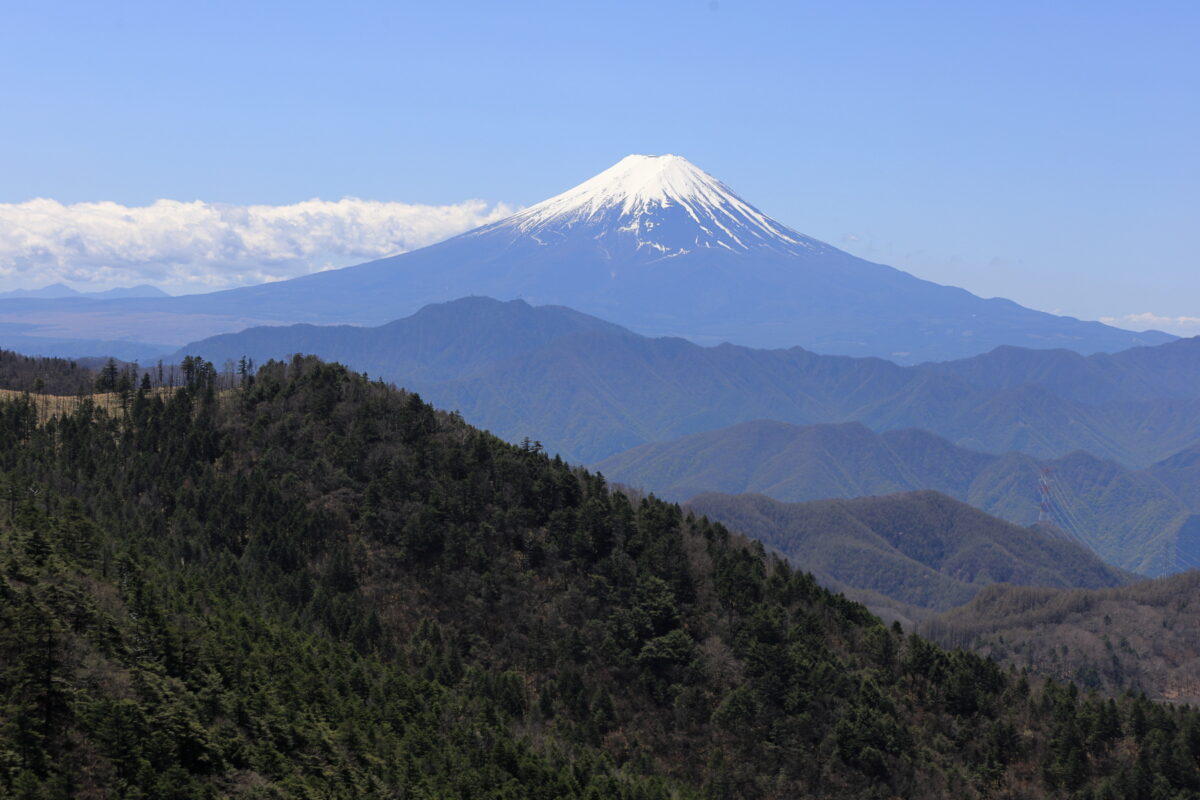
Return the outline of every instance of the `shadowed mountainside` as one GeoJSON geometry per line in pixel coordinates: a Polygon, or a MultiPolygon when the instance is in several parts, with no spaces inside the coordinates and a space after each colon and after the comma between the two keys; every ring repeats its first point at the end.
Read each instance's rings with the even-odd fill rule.
{"type": "Polygon", "coordinates": [[[1079,451],[1049,461],[1018,453],[991,455],[957,446],[934,434],[912,429],[874,433],[859,423],[795,426],[780,422],[758,421],[641,446],[605,459],[594,466],[611,480],[652,491],[668,499],[682,501],[704,491],[760,493],[782,501],[848,498],[924,489],[936,490],[1019,525],[1029,525],[1040,519],[1043,479],[1048,490],[1047,507],[1053,523],[1090,547],[1107,561],[1142,574],[1156,575],[1200,565],[1200,550],[1190,533],[1200,512],[1200,493],[1193,488],[1195,456],[1184,453],[1146,470],[1134,471],[1079,451]]]}
{"type": "MultiPolygon", "coordinates": [[[[1133,576],[1107,565],[1081,545],[1038,530],[1009,524],[936,492],[925,491],[871,498],[784,503],[759,495],[702,494],[692,499],[686,507],[765,543],[822,580],[855,590],[866,590],[903,604],[941,612],[968,602],[983,586],[996,582],[1059,587],[1109,587],[1129,582],[1133,576]]],[[[877,612],[902,617],[896,609],[876,608],[877,612]]]]}

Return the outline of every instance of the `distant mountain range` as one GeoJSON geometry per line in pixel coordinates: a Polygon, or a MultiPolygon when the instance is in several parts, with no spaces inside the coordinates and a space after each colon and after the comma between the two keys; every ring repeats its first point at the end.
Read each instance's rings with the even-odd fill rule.
{"type": "Polygon", "coordinates": [[[82,292],[74,289],[61,282],[34,289],[22,289],[0,292],[0,299],[52,299],[75,298],[98,299],[155,298],[170,297],[167,293],[156,287],[146,284],[141,284],[130,287],[119,287],[102,291],[82,292]]]}
{"type": "Polygon", "coordinates": [[[1054,524],[1084,542],[1105,560],[1141,574],[1156,575],[1200,566],[1200,446],[1139,472],[1079,451],[1056,459],[1040,461],[1022,453],[988,454],[960,447],[931,433],[912,429],[875,433],[859,423],[796,426],[774,421],[757,421],[640,446],[593,465],[610,480],[650,490],[667,499],[681,501],[704,492],[760,493],[782,501],[848,498],[922,489],[937,490],[1014,523],[1028,526],[1039,519],[1045,482],[1048,514],[1054,524]]]}
{"type": "Polygon", "coordinates": [[[264,323],[382,324],[429,304],[475,294],[570,306],[650,335],[672,335],[709,345],[726,341],[759,348],[801,346],[822,353],[885,357],[904,364],[967,357],[1007,344],[1035,348],[1068,348],[1084,353],[1109,352],[1170,341],[1175,337],[1156,331],[1138,333],[1032,310],[1002,298],[982,299],[963,289],[938,285],[887,266],[868,262],[800,233],[767,216],[682,157],[634,155],[568,191],[523,210],[506,219],[422,249],[365,264],[262,285],[184,297],[114,299],[86,309],[57,300],[0,300],[0,323],[30,324],[29,337],[177,343],[264,323]]]}
{"type": "Polygon", "coordinates": [[[925,610],[947,610],[967,603],[985,585],[1000,582],[1021,585],[1100,588],[1130,583],[1132,576],[1107,565],[1082,546],[1039,530],[1009,524],[937,492],[925,491],[871,498],[784,503],[759,495],[702,494],[686,504],[688,508],[758,540],[781,553],[826,584],[847,591],[872,607],[876,612],[910,621],[908,615],[925,610]]]}
{"type": "Polygon", "coordinates": [[[30,356],[53,357],[71,359],[112,357],[125,361],[151,362],[169,353],[172,348],[167,345],[155,345],[132,340],[96,339],[78,339],[43,335],[37,323],[0,323],[0,348],[30,356]]]}
{"type": "Polygon", "coordinates": [[[857,421],[877,431],[924,428],[964,447],[995,453],[1019,451],[1050,459],[1081,449],[1133,468],[1148,466],[1200,441],[1200,338],[1088,358],[1072,352],[1005,348],[971,359],[906,368],[882,359],[818,355],[802,349],[758,350],[730,345],[703,347],[682,339],[645,337],[570,309],[466,297],[458,301],[426,307],[415,315],[375,328],[299,326],[263,327],[195,342],[178,351],[204,356],[219,365],[245,355],[260,361],[305,351],[417,390],[442,407],[460,410],[468,420],[513,441],[529,435],[570,459],[590,463],[638,445],[753,420],[771,419],[798,424],[857,421]]]}
{"type": "MultiPolygon", "coordinates": [[[[0,293],[0,347],[31,356],[78,358],[108,356],[130,361],[155,359],[173,349],[145,336],[145,330],[135,322],[124,320],[119,303],[127,300],[150,299],[169,299],[169,295],[156,287],[145,284],[92,292],[80,292],[60,282],[35,289],[17,289],[0,293]],[[114,325],[125,327],[112,336],[114,325]]],[[[171,337],[164,332],[165,339],[157,341],[169,341],[171,337]]]]}

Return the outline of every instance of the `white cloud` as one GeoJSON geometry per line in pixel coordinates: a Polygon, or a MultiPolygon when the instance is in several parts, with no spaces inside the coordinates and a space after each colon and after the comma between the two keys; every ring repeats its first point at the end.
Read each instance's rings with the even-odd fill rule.
{"type": "Polygon", "coordinates": [[[1137,330],[1156,329],[1187,337],[1200,335],[1200,317],[1180,316],[1175,317],[1160,315],[1149,312],[1122,315],[1118,317],[1101,317],[1101,322],[1123,328],[1137,330]]]}
{"type": "Polygon", "coordinates": [[[195,292],[284,279],[316,271],[358,263],[428,245],[512,213],[508,207],[472,200],[453,205],[433,206],[345,198],[335,202],[316,199],[285,206],[243,206],[159,200],[148,206],[128,207],[112,202],[64,204],[46,198],[15,204],[0,204],[0,289],[33,288],[61,281],[86,289],[149,283],[174,292],[195,292]]]}

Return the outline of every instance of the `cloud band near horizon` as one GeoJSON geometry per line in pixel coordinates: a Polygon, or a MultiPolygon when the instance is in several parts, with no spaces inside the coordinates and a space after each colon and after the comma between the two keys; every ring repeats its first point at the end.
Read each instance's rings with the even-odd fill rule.
{"type": "Polygon", "coordinates": [[[289,278],[325,269],[346,266],[419,248],[505,217],[513,211],[504,204],[489,205],[480,200],[437,206],[343,198],[337,201],[312,200],[281,206],[257,205],[245,206],[164,200],[135,208],[112,202],[65,204],[47,198],[0,206],[0,289],[35,288],[58,282],[101,288],[148,283],[175,293],[207,291],[289,278]]]}
{"type": "Polygon", "coordinates": [[[1131,330],[1139,330],[1156,329],[1184,337],[1188,337],[1200,335],[1200,317],[1188,316],[1173,316],[1161,315],[1149,312],[1127,314],[1116,317],[1101,317],[1100,321],[1106,324],[1131,330]]]}

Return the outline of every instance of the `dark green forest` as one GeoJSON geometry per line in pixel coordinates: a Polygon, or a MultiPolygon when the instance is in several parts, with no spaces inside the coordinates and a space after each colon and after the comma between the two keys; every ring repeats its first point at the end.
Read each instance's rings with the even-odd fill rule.
{"type": "Polygon", "coordinates": [[[381,798],[793,798],[1186,798],[1200,794],[1200,714],[1134,697],[1106,698],[904,634],[738,535],[667,503],[611,490],[603,478],[547,456],[535,441],[512,446],[406,393],[314,358],[267,364],[228,389],[209,364],[189,360],[179,388],[167,393],[144,386],[109,411],[84,398],[76,411],[39,423],[36,399],[21,395],[0,403],[0,794],[22,798],[376,797],[381,798]]]}
{"type": "Polygon", "coordinates": [[[54,395],[72,395],[89,392],[93,389],[96,378],[92,371],[75,361],[57,358],[41,358],[27,356],[7,350],[0,349],[0,388],[54,395]]]}

